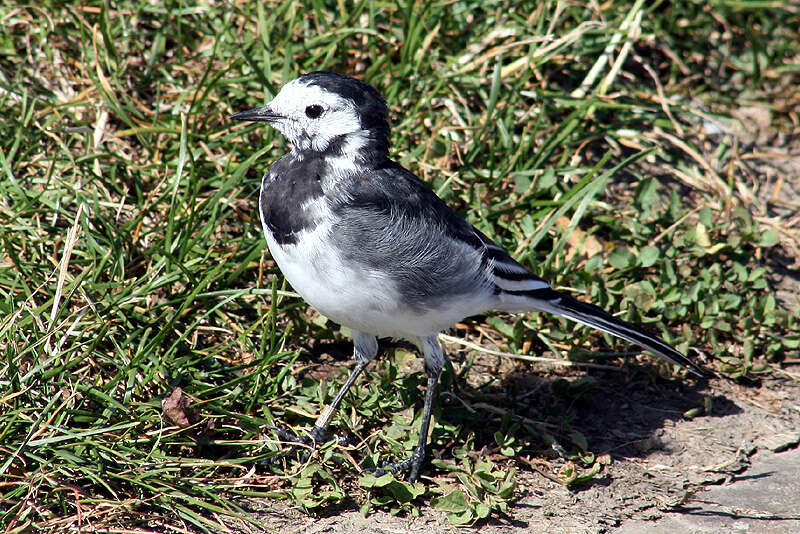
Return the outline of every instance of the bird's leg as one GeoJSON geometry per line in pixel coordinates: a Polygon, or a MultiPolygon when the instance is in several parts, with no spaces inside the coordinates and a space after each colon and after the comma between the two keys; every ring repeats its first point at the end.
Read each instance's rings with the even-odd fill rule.
{"type": "Polygon", "coordinates": [[[416,481],[419,475],[421,467],[426,458],[427,444],[433,405],[436,394],[436,390],[441,371],[445,361],[445,357],[437,338],[435,334],[421,339],[421,346],[425,360],[425,369],[427,376],[427,384],[423,409],[423,416],[421,424],[418,444],[411,456],[403,461],[385,464],[379,468],[373,468],[365,470],[379,476],[389,472],[394,473],[403,472],[410,469],[409,481],[412,483],[416,481]]]}
{"type": "MultiPolygon", "coordinates": [[[[359,361],[329,406],[325,408],[310,431],[301,437],[280,427],[271,424],[270,429],[276,432],[278,438],[291,444],[288,449],[268,460],[273,461],[288,456],[301,447],[310,446],[301,459],[305,462],[317,445],[330,441],[331,437],[327,431],[327,427],[347,392],[369,362],[365,361],[359,361]]],[[[340,444],[346,440],[339,438],[340,444]]]]}
{"type": "MultiPolygon", "coordinates": [[[[371,360],[376,357],[378,350],[377,337],[353,331],[354,341],[354,356],[357,364],[343,385],[339,390],[330,405],[326,407],[318,418],[310,432],[303,436],[298,436],[274,425],[270,427],[278,436],[281,440],[293,443],[288,449],[267,461],[271,462],[287,456],[302,446],[311,445],[302,458],[303,462],[307,461],[311,453],[318,444],[331,440],[327,430],[331,420],[349,389],[371,360]]],[[[338,437],[338,441],[342,444],[347,440],[338,437]]]]}

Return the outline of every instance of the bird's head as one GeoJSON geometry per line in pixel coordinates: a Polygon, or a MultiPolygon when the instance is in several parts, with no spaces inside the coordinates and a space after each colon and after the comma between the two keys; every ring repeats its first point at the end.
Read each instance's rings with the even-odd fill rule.
{"type": "Polygon", "coordinates": [[[274,99],[265,106],[234,114],[230,119],[266,122],[281,132],[298,152],[310,151],[339,156],[346,150],[364,157],[368,155],[384,157],[388,153],[389,141],[389,128],[386,116],[386,104],[381,95],[369,84],[348,76],[330,72],[319,71],[307,74],[293,80],[284,85],[274,99]]]}

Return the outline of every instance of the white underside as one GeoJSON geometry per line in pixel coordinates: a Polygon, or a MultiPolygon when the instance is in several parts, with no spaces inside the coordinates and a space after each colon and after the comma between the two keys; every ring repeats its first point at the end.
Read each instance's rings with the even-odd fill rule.
{"type": "Polygon", "coordinates": [[[459,298],[423,312],[404,306],[400,294],[392,280],[383,273],[343,260],[329,242],[330,222],[323,222],[311,231],[302,231],[295,244],[279,245],[265,226],[264,231],[271,254],[292,287],[319,313],[340,324],[359,331],[381,337],[403,338],[413,340],[445,330],[464,318],[486,311],[486,296],[481,294],[471,298],[459,298]]]}

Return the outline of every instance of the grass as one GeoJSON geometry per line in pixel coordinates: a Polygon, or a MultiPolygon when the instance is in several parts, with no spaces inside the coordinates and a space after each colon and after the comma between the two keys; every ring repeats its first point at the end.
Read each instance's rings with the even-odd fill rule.
{"type": "MultiPolygon", "coordinates": [[[[447,512],[453,522],[468,523],[507,510],[514,496],[515,470],[527,468],[516,458],[558,444],[569,464],[552,476],[566,484],[589,482],[602,468],[601,458],[569,423],[569,409],[544,411],[536,421],[515,414],[507,396],[492,393],[495,381],[467,373],[476,354],[452,350],[459,375],[479,384],[463,391],[446,376],[443,398],[461,398],[437,414],[432,446],[441,452],[423,485],[359,474],[359,466],[405,455],[414,445],[423,374],[407,370],[412,354],[397,348],[369,368],[333,424],[356,437],[356,447],[327,446],[305,466],[292,461],[274,470],[257,465],[279,448],[265,429],[273,420],[305,429],[345,378],[347,333],[310,311],[285,285],[265,247],[255,207],[260,175],[287,148],[271,129],[230,124],[228,114],[266,102],[286,80],[309,70],[330,69],[357,75],[378,87],[390,103],[394,156],[416,172],[468,220],[554,284],[663,333],[679,348],[731,379],[788,372],[800,344],[797,306],[775,298],[774,277],[798,255],[797,198],[785,200],[775,167],[797,136],[799,11],[791,2],[666,3],[617,0],[603,4],[497,1],[308,3],[145,4],[121,2],[10,4],[0,8],[0,104],[4,110],[0,156],[0,522],[6,532],[94,530],[219,531],[223,525],[252,524],[251,499],[287,499],[314,513],[340,506],[417,513],[425,503],[447,512]],[[769,115],[772,138],[763,138],[740,119],[742,108],[769,115]],[[477,429],[474,412],[492,423],[477,429]]],[[[499,314],[458,326],[453,334],[515,354],[549,358],[554,365],[587,363],[618,369],[631,346],[551,318],[499,314]]],[[[569,387],[556,380],[552,400],[583,394],[579,381],[569,387]]],[[[659,373],[670,380],[681,374],[662,365],[659,373]]]]}

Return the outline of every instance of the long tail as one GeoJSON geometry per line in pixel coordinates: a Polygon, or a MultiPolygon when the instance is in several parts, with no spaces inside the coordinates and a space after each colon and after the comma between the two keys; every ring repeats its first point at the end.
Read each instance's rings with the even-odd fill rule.
{"type": "Polygon", "coordinates": [[[484,267],[491,275],[500,304],[498,308],[511,312],[517,312],[537,310],[551,313],[597,329],[639,345],[656,355],[685,368],[699,377],[707,377],[709,373],[659,338],[651,334],[641,327],[616,318],[597,306],[582,302],[570,296],[553,290],[548,283],[514,260],[500,247],[478,231],[473,229],[474,233],[482,242],[484,247],[483,254],[484,267]]]}
{"type": "Polygon", "coordinates": [[[694,374],[700,377],[708,376],[707,372],[684,355],[659,338],[649,333],[642,327],[616,318],[597,306],[582,302],[568,295],[560,293],[548,287],[524,291],[501,290],[518,304],[524,299],[530,308],[551,313],[597,329],[639,345],[658,356],[687,369],[694,374]]]}

